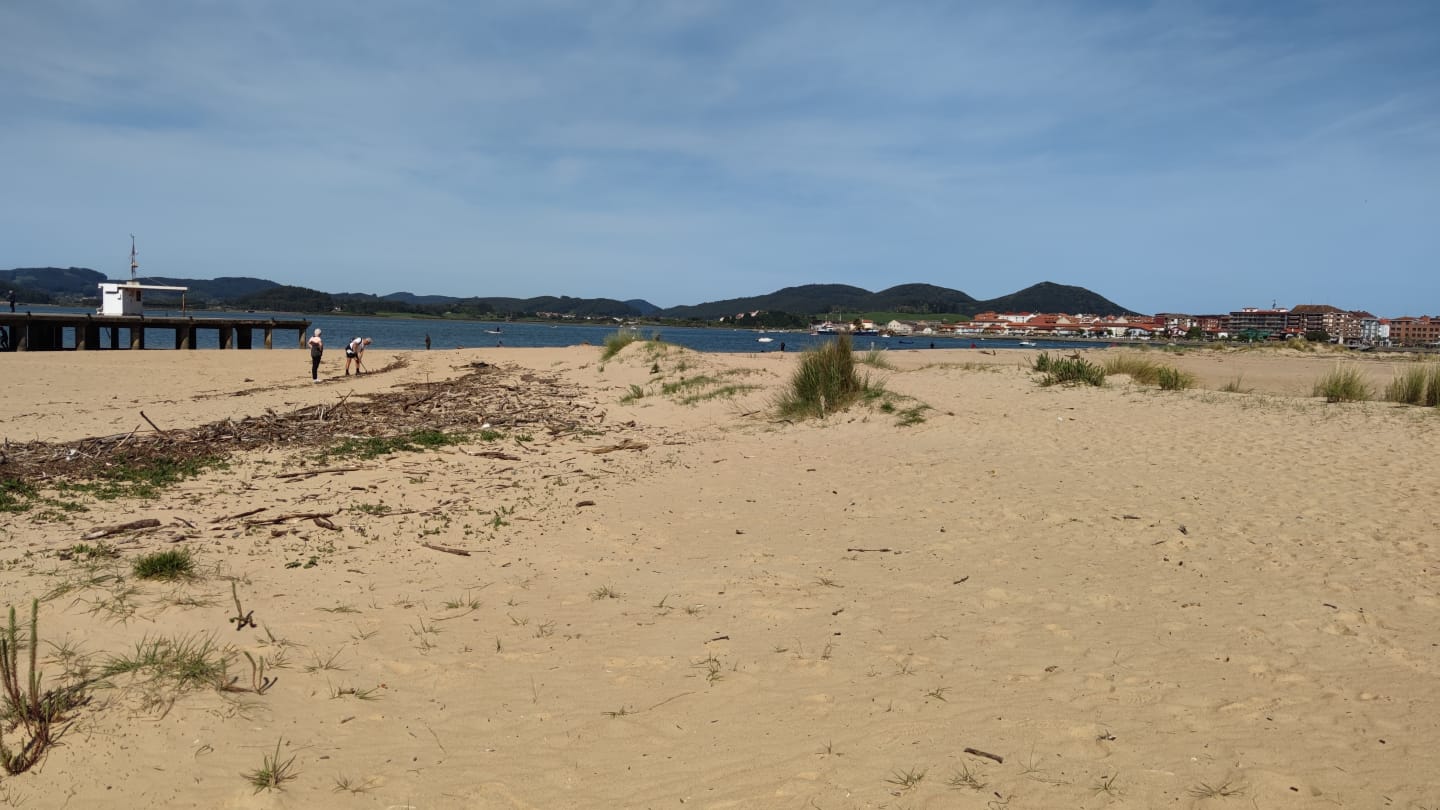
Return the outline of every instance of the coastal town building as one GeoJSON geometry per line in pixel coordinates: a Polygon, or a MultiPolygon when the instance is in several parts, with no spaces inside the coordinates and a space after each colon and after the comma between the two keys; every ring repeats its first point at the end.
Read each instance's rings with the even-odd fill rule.
{"type": "Polygon", "coordinates": [[[1406,316],[1389,319],[1389,339],[1392,344],[1406,346],[1425,346],[1440,345],[1440,316],[1424,316],[1416,317],[1406,316]]]}
{"type": "Polygon", "coordinates": [[[1298,336],[1304,333],[1298,316],[1294,316],[1288,308],[1264,308],[1247,307],[1229,313],[1228,331],[1231,335],[1262,339],[1267,338],[1282,338],[1292,335],[1298,336]]]}

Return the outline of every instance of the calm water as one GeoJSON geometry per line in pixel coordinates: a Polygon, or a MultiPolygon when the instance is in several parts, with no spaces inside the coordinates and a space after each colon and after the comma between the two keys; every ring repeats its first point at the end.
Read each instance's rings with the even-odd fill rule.
{"type": "MultiPolygon", "coordinates": [[[[298,316],[286,313],[257,312],[252,314],[226,313],[231,317],[258,318],[309,318],[312,328],[321,328],[328,348],[338,351],[355,336],[373,338],[372,348],[410,350],[424,348],[426,335],[430,336],[433,349],[493,347],[559,347],[586,344],[599,345],[618,330],[618,325],[584,325],[333,316],[298,316]]],[[[699,351],[736,353],[778,351],[783,342],[787,351],[802,351],[832,338],[800,332],[759,332],[752,330],[705,328],[665,328],[648,326],[637,329],[646,338],[658,333],[663,340],[699,351]],[[759,338],[770,338],[770,342],[760,342],[759,338]]],[[[856,337],[853,342],[856,349],[920,350],[969,347],[972,342],[985,349],[1018,349],[1019,340],[915,336],[902,338],[856,337]]],[[[156,350],[169,350],[173,345],[173,329],[149,329],[146,335],[146,346],[156,350]]],[[[86,314],[93,309],[38,306],[27,308],[36,313],[86,314]]],[[[215,349],[218,344],[218,332],[205,330],[196,333],[200,349],[215,349]]],[[[277,332],[273,341],[276,348],[299,345],[297,332],[277,332]]],[[[1038,348],[1075,349],[1075,342],[1036,341],[1038,348]]],[[[182,315],[177,311],[151,309],[145,314],[156,317],[182,315]]],[[[73,330],[66,330],[65,346],[74,346],[73,330]]],[[[206,314],[190,312],[200,321],[206,314]]]]}

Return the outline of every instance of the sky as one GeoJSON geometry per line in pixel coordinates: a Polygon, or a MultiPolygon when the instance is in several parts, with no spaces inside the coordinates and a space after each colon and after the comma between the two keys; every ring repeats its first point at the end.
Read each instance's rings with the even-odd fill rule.
{"type": "Polygon", "coordinates": [[[1326,304],[1383,315],[1440,314],[1440,3],[1429,0],[1071,2],[588,0],[4,0],[0,11],[0,267],[80,266],[127,278],[131,233],[137,237],[142,274],[194,278],[252,276],[333,292],[640,298],[665,307],[762,294],[797,284],[842,283],[877,291],[901,283],[930,283],[989,299],[1043,281],[1087,287],[1135,311],[1225,312],[1247,306],[1326,304]]]}

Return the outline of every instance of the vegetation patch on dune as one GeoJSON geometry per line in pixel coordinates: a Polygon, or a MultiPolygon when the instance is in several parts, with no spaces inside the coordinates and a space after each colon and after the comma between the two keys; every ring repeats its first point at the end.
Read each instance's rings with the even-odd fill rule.
{"type": "Polygon", "coordinates": [[[1105,383],[1106,369],[1079,356],[1052,356],[1047,352],[1041,352],[1032,362],[1032,369],[1041,374],[1040,384],[1045,386],[1060,385],[1080,385],[1101,386],[1105,383]]]}
{"type": "Polygon", "coordinates": [[[343,440],[325,452],[326,459],[345,458],[371,459],[403,451],[415,452],[464,443],[471,439],[468,433],[451,433],[430,429],[419,429],[399,436],[355,438],[343,440]]]}
{"type": "Polygon", "coordinates": [[[1133,354],[1120,354],[1106,359],[1104,365],[1107,375],[1122,374],[1128,376],[1137,383],[1157,386],[1163,390],[1183,390],[1193,387],[1195,383],[1194,375],[1155,361],[1145,356],[1133,354]]]}
{"type": "Polygon", "coordinates": [[[1371,399],[1372,393],[1370,386],[1364,379],[1359,369],[1353,366],[1338,366],[1317,380],[1313,388],[1313,396],[1324,397],[1327,402],[1336,403],[1365,401],[1371,399]]]}
{"type": "Polygon", "coordinates": [[[774,402],[780,417],[789,419],[824,418],[831,414],[848,409],[863,397],[875,397],[883,391],[882,385],[858,374],[850,336],[841,335],[834,340],[804,352],[787,386],[774,402]]]}
{"type": "Polygon", "coordinates": [[[1440,406],[1440,364],[1425,363],[1411,366],[1400,371],[1387,387],[1385,393],[1385,400],[1392,402],[1433,407],[1440,406]]]}

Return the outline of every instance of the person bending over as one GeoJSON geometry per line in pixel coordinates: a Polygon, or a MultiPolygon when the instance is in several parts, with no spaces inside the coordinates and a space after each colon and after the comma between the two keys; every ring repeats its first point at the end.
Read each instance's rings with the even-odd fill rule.
{"type": "Polygon", "coordinates": [[[366,347],[372,343],[372,339],[368,337],[362,338],[356,336],[347,346],[345,351],[346,357],[346,365],[345,374],[349,376],[352,360],[354,364],[357,375],[363,372],[363,353],[366,347]]]}

